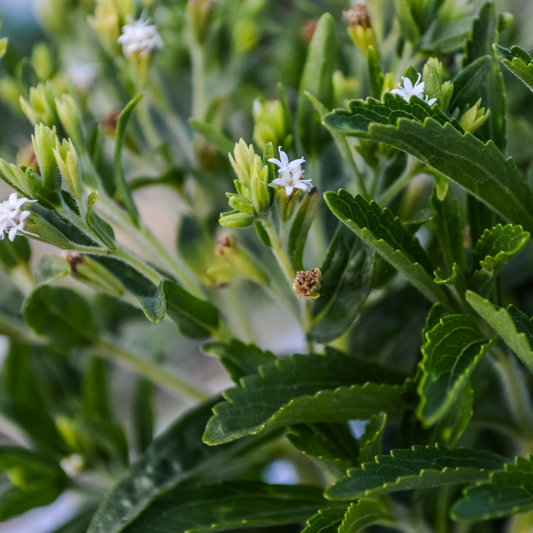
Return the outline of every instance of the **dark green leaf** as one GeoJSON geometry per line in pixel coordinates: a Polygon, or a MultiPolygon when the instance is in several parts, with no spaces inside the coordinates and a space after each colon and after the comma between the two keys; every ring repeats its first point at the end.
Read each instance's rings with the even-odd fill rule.
{"type": "Polygon", "coordinates": [[[139,516],[150,504],[154,499],[204,471],[209,472],[219,464],[233,455],[241,457],[245,446],[249,445],[248,439],[237,445],[231,445],[213,448],[203,444],[201,438],[213,406],[219,401],[218,397],[190,411],[151,443],[139,461],[130,467],[123,477],[103,501],[96,513],[87,533],[118,533],[139,516]]]}
{"type": "Polygon", "coordinates": [[[257,482],[232,481],[185,491],[178,489],[167,494],[155,501],[135,522],[125,529],[125,533],[148,533],[152,531],[171,531],[175,533],[189,533],[211,532],[298,523],[303,521],[327,503],[323,498],[320,489],[312,487],[283,485],[269,485],[257,482]]]}
{"type": "Polygon", "coordinates": [[[350,327],[357,316],[360,308],[370,293],[374,262],[374,256],[363,244],[360,238],[340,223],[336,233],[330,244],[326,258],[321,268],[322,275],[321,279],[320,298],[313,302],[312,311],[314,325],[309,334],[313,340],[323,343],[329,342],[339,337],[350,327]]]}
{"type": "Polygon", "coordinates": [[[24,317],[27,324],[34,332],[47,338],[58,347],[65,349],[70,347],[88,344],[96,338],[96,333],[91,311],[86,301],[74,291],[64,288],[53,288],[48,285],[43,285],[36,288],[27,299],[24,306],[24,317]]]}
{"type": "Polygon", "coordinates": [[[521,175],[514,162],[503,155],[491,141],[485,144],[469,133],[462,134],[450,124],[442,125],[431,119],[427,119],[423,125],[413,120],[400,119],[397,125],[391,126],[372,124],[365,118],[360,119],[361,128],[354,126],[358,116],[334,113],[325,116],[326,123],[347,133],[387,144],[407,152],[459,184],[505,218],[516,224],[520,224],[528,230],[533,230],[533,192],[521,175]]]}
{"type": "Polygon", "coordinates": [[[533,92],[533,62],[530,54],[518,46],[514,46],[509,50],[496,44],[495,43],[494,49],[506,67],[514,74],[533,92]]]}
{"type": "Polygon", "coordinates": [[[466,300],[482,318],[501,336],[504,341],[516,354],[528,368],[533,373],[533,324],[532,320],[515,306],[511,306],[507,309],[497,307],[489,301],[470,291],[466,293],[466,300]]]}
{"type": "Polygon", "coordinates": [[[375,495],[409,490],[430,488],[454,484],[470,483],[486,479],[491,471],[500,469],[505,462],[505,458],[488,451],[464,449],[450,449],[440,446],[433,447],[415,446],[411,449],[393,450],[389,456],[378,456],[375,463],[367,463],[360,468],[350,470],[347,477],[338,481],[326,491],[326,497],[333,500],[348,500],[375,495]]]}
{"type": "Polygon", "coordinates": [[[88,204],[86,217],[86,221],[88,225],[98,237],[104,245],[110,249],[116,249],[115,235],[112,226],[106,222],[94,212],[94,206],[98,197],[98,193],[95,191],[90,194],[88,200],[88,204]]]}
{"type": "Polygon", "coordinates": [[[104,420],[111,420],[108,393],[108,385],[107,374],[109,370],[109,363],[101,358],[92,356],[89,360],[83,376],[82,391],[82,407],[83,411],[88,418],[104,420]]]}
{"type": "Polygon", "coordinates": [[[391,522],[395,521],[390,515],[384,502],[362,500],[350,505],[342,522],[337,533],[355,533],[368,526],[377,523],[387,525],[391,522]]]}
{"type": "Polygon", "coordinates": [[[473,415],[473,410],[474,392],[470,380],[468,380],[456,397],[447,414],[435,425],[435,440],[438,444],[442,444],[446,446],[454,447],[463,433],[466,429],[473,415]]]}
{"type": "Polygon", "coordinates": [[[346,510],[341,508],[337,509],[331,508],[333,509],[323,509],[307,520],[307,526],[301,533],[337,533],[346,513],[346,510]]]}
{"type": "Polygon", "coordinates": [[[299,135],[306,152],[315,152],[318,148],[317,143],[320,130],[320,124],[316,116],[311,103],[304,94],[308,92],[330,109],[333,99],[333,76],[336,66],[336,58],[337,46],[335,20],[329,13],[325,13],[319,21],[308,49],[307,59],[301,79],[297,113],[297,122],[299,135]]]}
{"type": "Polygon", "coordinates": [[[443,292],[432,280],[433,267],[418,240],[410,235],[403,226],[399,219],[392,214],[388,209],[382,209],[373,201],[369,203],[360,195],[354,197],[346,191],[341,189],[338,193],[330,192],[325,194],[326,202],[334,214],[355,233],[366,245],[370,247],[404,275],[415,287],[431,301],[446,301],[446,296],[443,292]]]}
{"type": "Polygon", "coordinates": [[[367,423],[363,434],[360,439],[360,444],[359,463],[361,464],[373,460],[376,455],[380,454],[382,450],[383,434],[385,428],[387,417],[386,413],[380,413],[373,416],[367,423]]]}
{"type": "Polygon", "coordinates": [[[488,72],[490,71],[492,63],[492,59],[490,55],[485,55],[476,59],[463,69],[459,73],[453,80],[454,90],[452,98],[448,107],[452,111],[456,108],[463,111],[469,103],[483,81],[488,72]]]}
{"type": "Polygon", "coordinates": [[[465,489],[463,499],[456,503],[452,511],[454,519],[471,522],[492,519],[518,513],[530,511],[533,507],[533,459],[530,455],[528,459],[517,457],[514,463],[505,464],[502,471],[492,473],[488,481],[465,489]]]}
{"type": "Polygon", "coordinates": [[[252,344],[247,345],[236,339],[232,339],[227,343],[217,342],[207,343],[202,346],[202,351],[207,354],[219,357],[221,363],[228,373],[233,381],[238,384],[243,376],[256,374],[261,365],[271,364],[276,361],[276,356],[268,351],[263,351],[256,346],[252,344]]]}
{"type": "Polygon", "coordinates": [[[218,328],[219,324],[218,311],[211,303],[198,299],[170,280],[162,280],[154,296],[140,298],[140,302],[147,317],[153,322],[161,322],[166,314],[177,324],[180,331],[183,335],[193,338],[204,338],[212,336],[218,328]]]}
{"type": "Polygon", "coordinates": [[[396,12],[400,26],[401,36],[407,41],[414,45],[418,44],[420,37],[420,32],[412,13],[411,8],[412,4],[407,0],[395,0],[396,12]]]}
{"type": "Polygon", "coordinates": [[[367,59],[369,73],[369,77],[371,88],[371,96],[376,99],[381,99],[383,89],[384,77],[380,63],[379,55],[375,51],[374,47],[370,46],[368,48],[368,61],[367,59]]]}
{"type": "Polygon", "coordinates": [[[114,163],[115,167],[115,176],[117,191],[125,205],[131,220],[136,227],[140,227],[140,223],[139,214],[131,195],[131,192],[126,182],[122,168],[122,148],[125,136],[126,127],[131,114],[136,106],[144,95],[141,95],[130,101],[119,116],[116,129],[115,159],[114,163]]]}
{"type": "Polygon", "coordinates": [[[422,364],[422,377],[418,390],[421,400],[417,413],[426,426],[436,422],[446,414],[468,380],[470,375],[482,356],[490,349],[491,344],[480,331],[474,318],[468,315],[451,315],[442,318],[438,324],[425,334],[426,340],[422,348],[423,357],[422,364]]]}
{"type": "Polygon", "coordinates": [[[303,255],[305,246],[310,228],[316,214],[320,197],[316,188],[313,188],[303,199],[291,226],[288,243],[288,248],[292,265],[296,271],[304,270],[303,261],[303,255]]]}
{"type": "Polygon", "coordinates": [[[16,239],[12,242],[8,239],[4,239],[0,241],[0,264],[8,271],[20,265],[28,264],[31,256],[31,249],[27,239],[16,239]]]}
{"type": "Polygon", "coordinates": [[[476,292],[483,293],[489,287],[491,283],[499,274],[507,263],[525,248],[530,238],[530,234],[524,231],[521,226],[513,226],[509,224],[503,227],[500,223],[490,230],[486,229],[476,244],[473,256],[474,264],[474,271],[469,285],[472,290],[476,292]]]}
{"type": "Polygon", "coordinates": [[[214,410],[215,416],[209,421],[203,440],[210,445],[223,443],[251,434],[255,434],[268,427],[276,427],[302,423],[326,422],[331,423],[345,422],[351,419],[366,419],[381,411],[397,416],[402,410],[401,388],[394,385],[404,382],[402,376],[379,366],[330,350],[326,357],[317,355],[295,355],[289,359],[277,360],[275,364],[260,367],[259,374],[242,378],[241,386],[225,391],[224,396],[227,401],[216,406],[214,410]]]}
{"type": "Polygon", "coordinates": [[[134,406],[134,427],[136,440],[137,450],[142,453],[144,452],[152,441],[154,436],[156,419],[154,404],[154,397],[157,390],[154,384],[148,380],[143,378],[139,378],[136,383],[133,402],[134,406]]]}
{"type": "Polygon", "coordinates": [[[235,146],[233,142],[229,139],[220,131],[212,125],[202,121],[190,118],[189,123],[194,130],[203,136],[221,152],[225,156],[229,153],[233,153],[234,148],[235,146]]]}

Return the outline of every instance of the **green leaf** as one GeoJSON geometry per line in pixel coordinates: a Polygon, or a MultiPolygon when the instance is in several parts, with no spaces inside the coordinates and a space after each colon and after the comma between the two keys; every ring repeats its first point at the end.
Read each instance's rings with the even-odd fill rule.
{"type": "Polygon", "coordinates": [[[209,123],[192,118],[190,118],[189,123],[194,130],[203,136],[220,151],[223,155],[227,156],[228,153],[233,153],[234,147],[235,147],[234,143],[219,130],[209,123]]]}
{"type": "Polygon", "coordinates": [[[477,58],[459,72],[457,76],[453,79],[454,91],[448,108],[452,111],[457,108],[462,111],[469,103],[476,92],[479,88],[485,77],[490,70],[492,63],[492,59],[490,55],[486,55],[477,58]]]}
{"type": "Polygon", "coordinates": [[[464,247],[463,224],[458,200],[450,190],[443,201],[439,200],[436,189],[431,199],[431,205],[435,213],[432,220],[443,251],[444,255],[449,271],[452,271],[455,263],[463,270],[466,268],[466,259],[464,247]]]}
{"type": "Polygon", "coordinates": [[[510,50],[496,44],[494,44],[495,51],[505,66],[514,74],[533,92],[533,61],[529,53],[523,49],[517,46],[513,46],[510,50]]]}
{"type": "Polygon", "coordinates": [[[468,302],[474,309],[502,338],[507,345],[513,350],[531,372],[533,372],[533,323],[528,316],[514,306],[509,306],[507,310],[494,305],[489,301],[470,291],[466,292],[466,298],[468,302]]]}
{"type": "Polygon", "coordinates": [[[423,489],[455,484],[470,483],[487,479],[490,472],[501,468],[507,459],[489,451],[464,449],[450,449],[440,446],[415,446],[411,449],[393,450],[390,455],[377,456],[375,463],[366,463],[360,468],[349,470],[347,477],[338,481],[325,492],[326,498],[334,500],[347,500],[408,490],[423,489]]]}
{"type": "Polygon", "coordinates": [[[473,261],[475,266],[475,270],[470,281],[469,285],[472,290],[479,293],[485,292],[492,282],[499,274],[507,263],[525,248],[530,238],[530,234],[524,231],[521,226],[513,226],[509,224],[504,227],[500,224],[490,229],[486,229],[476,244],[473,256],[473,261]]]}
{"type": "Polygon", "coordinates": [[[135,442],[138,451],[142,453],[145,451],[154,438],[156,418],[154,404],[154,399],[157,389],[155,385],[147,379],[139,378],[136,383],[133,400],[134,418],[135,442]]]}
{"type": "Polygon", "coordinates": [[[36,285],[46,285],[63,278],[69,275],[71,271],[71,265],[65,258],[55,255],[42,257],[37,267],[36,278],[36,285]]]}
{"type": "Polygon", "coordinates": [[[82,408],[85,415],[90,418],[104,420],[111,420],[111,414],[109,405],[107,372],[109,368],[109,363],[101,358],[92,356],[89,360],[83,376],[82,389],[82,408]]]}
{"type": "Polygon", "coordinates": [[[148,319],[157,323],[161,322],[166,314],[177,324],[180,331],[183,335],[193,338],[204,338],[212,336],[217,330],[219,325],[218,310],[210,303],[199,299],[190,294],[177,284],[170,280],[162,280],[154,295],[149,297],[141,297],[139,301],[148,319]]]}
{"type": "Polygon", "coordinates": [[[528,230],[533,230],[533,192],[521,175],[513,161],[505,157],[491,141],[485,144],[469,133],[462,134],[450,124],[442,125],[435,120],[427,118],[423,125],[415,121],[401,118],[396,126],[373,123],[369,119],[335,111],[325,117],[326,123],[346,133],[384,143],[407,152],[459,184],[472,194],[511,222],[521,225],[528,230]]]}
{"type": "Polygon", "coordinates": [[[338,533],[355,533],[368,526],[377,523],[386,525],[391,522],[394,522],[383,502],[361,500],[350,505],[339,528],[338,533]]]}
{"type": "Polygon", "coordinates": [[[314,187],[303,199],[291,226],[288,243],[288,248],[291,261],[293,268],[297,271],[304,270],[303,261],[303,255],[305,246],[310,228],[318,208],[319,199],[318,190],[314,187]]]}
{"type": "Polygon", "coordinates": [[[86,221],[88,225],[98,237],[105,246],[112,250],[116,249],[115,235],[112,226],[106,222],[94,212],[94,206],[98,197],[98,193],[95,191],[89,195],[87,208],[86,221]]]}
{"type": "Polygon", "coordinates": [[[175,533],[189,533],[211,532],[299,523],[326,504],[318,488],[302,486],[274,485],[250,481],[233,481],[186,490],[175,490],[158,499],[131,525],[125,529],[125,533],[146,533],[150,531],[171,531],[175,533]]]}
{"type": "Polygon", "coordinates": [[[467,65],[477,59],[486,55],[491,55],[491,68],[484,82],[480,87],[480,92],[484,105],[489,108],[491,112],[489,118],[480,129],[488,138],[493,140],[495,144],[501,151],[505,152],[507,142],[506,133],[506,95],[504,81],[500,68],[499,62],[493,49],[493,43],[498,43],[499,33],[499,17],[494,2],[488,1],[482,6],[477,17],[473,22],[471,39],[467,42],[463,64],[467,65]]]}
{"type": "Polygon", "coordinates": [[[260,367],[259,374],[242,378],[241,386],[227,390],[223,395],[227,401],[216,406],[214,410],[215,414],[208,423],[203,442],[213,445],[233,440],[250,434],[255,434],[265,429],[295,424],[324,422],[333,423],[345,422],[351,419],[366,419],[383,410],[394,417],[401,413],[403,406],[400,387],[394,386],[404,382],[402,376],[377,365],[345,355],[335,350],[329,350],[326,356],[314,355],[295,355],[288,359],[278,359],[274,364],[260,367]]]}
{"type": "Polygon", "coordinates": [[[420,41],[420,32],[412,13],[411,8],[411,3],[407,0],[395,0],[396,13],[400,26],[401,36],[407,41],[415,45],[420,41]]]}
{"type": "Polygon", "coordinates": [[[138,462],[132,465],[104,500],[98,509],[87,533],[118,533],[137,518],[156,498],[203,472],[211,472],[217,465],[231,457],[242,457],[243,449],[251,444],[247,439],[238,444],[233,444],[214,448],[201,443],[201,437],[211,413],[211,409],[221,399],[218,397],[190,411],[151,443],[138,462]]]}
{"type": "Polygon", "coordinates": [[[321,343],[327,343],[339,337],[352,325],[358,314],[361,306],[366,300],[371,290],[371,284],[374,268],[374,254],[366,249],[359,237],[340,223],[338,228],[329,246],[327,255],[321,268],[321,279],[320,298],[314,301],[312,306],[313,326],[309,334],[312,339],[321,343]]]}
{"type": "Polygon", "coordinates": [[[257,373],[260,366],[263,365],[275,363],[277,357],[268,351],[263,351],[256,346],[252,344],[247,345],[236,339],[232,339],[227,343],[217,342],[207,343],[202,346],[202,351],[208,355],[219,357],[221,363],[228,373],[233,381],[238,384],[243,377],[257,373]]]}
{"type": "Polygon", "coordinates": [[[384,81],[384,77],[380,63],[379,55],[378,55],[373,46],[369,46],[367,50],[368,50],[368,59],[367,61],[368,65],[369,77],[371,88],[371,96],[376,99],[381,99],[383,88],[384,81]]]}
{"type": "Polygon", "coordinates": [[[127,184],[123,173],[121,160],[122,156],[122,148],[125,136],[126,127],[131,114],[138,103],[139,103],[143,96],[142,94],[131,100],[120,114],[118,120],[116,130],[115,159],[114,163],[115,167],[115,176],[117,191],[125,205],[127,211],[131,220],[136,227],[140,229],[140,220],[137,208],[132,198],[131,193],[127,184]]]}
{"type": "Polygon", "coordinates": [[[3,239],[0,243],[0,263],[5,269],[9,271],[20,265],[28,264],[31,256],[31,249],[27,239],[16,239],[12,242],[8,239],[3,239]]]}
{"type": "Polygon", "coordinates": [[[328,13],[324,13],[318,23],[308,50],[308,55],[300,83],[297,113],[297,126],[300,138],[306,152],[315,152],[318,148],[318,135],[320,131],[320,123],[316,119],[312,104],[305,96],[306,91],[312,95],[327,107],[331,107],[333,100],[333,76],[336,66],[337,45],[335,19],[328,13]]]}
{"type": "Polygon", "coordinates": [[[476,319],[468,315],[452,315],[442,318],[438,324],[425,334],[426,339],[422,348],[423,358],[421,365],[422,369],[422,377],[418,390],[421,401],[416,413],[426,426],[432,425],[446,414],[468,380],[470,375],[482,356],[490,349],[491,344],[479,330],[476,319]]]}
{"type": "Polygon", "coordinates": [[[32,292],[25,303],[23,311],[26,324],[37,334],[46,337],[55,345],[63,349],[88,344],[95,340],[96,332],[91,311],[86,301],[74,291],[66,288],[53,288],[48,285],[41,285],[32,292]]]}
{"type": "Polygon", "coordinates": [[[518,513],[530,511],[533,507],[533,491],[532,487],[533,477],[533,457],[529,455],[528,459],[517,457],[514,463],[505,464],[502,471],[493,472],[488,481],[465,489],[463,499],[457,502],[453,508],[452,515],[455,520],[471,522],[492,519],[518,513]]]}
{"type": "Polygon", "coordinates": [[[301,531],[303,533],[337,533],[346,513],[345,509],[328,508],[320,510],[313,516],[307,520],[307,527],[301,531]]]}
{"type": "Polygon", "coordinates": [[[440,301],[445,302],[447,298],[443,291],[432,280],[433,267],[417,239],[410,235],[399,220],[386,208],[382,210],[375,202],[367,202],[360,194],[354,197],[346,191],[341,189],[338,193],[330,192],[325,193],[326,202],[334,214],[355,233],[366,245],[370,247],[404,275],[419,291],[431,301],[435,302],[440,301]]]}
{"type": "Polygon", "coordinates": [[[360,439],[359,464],[374,460],[374,457],[382,452],[383,433],[385,428],[387,417],[386,413],[380,413],[373,416],[367,423],[363,434],[360,439]]]}

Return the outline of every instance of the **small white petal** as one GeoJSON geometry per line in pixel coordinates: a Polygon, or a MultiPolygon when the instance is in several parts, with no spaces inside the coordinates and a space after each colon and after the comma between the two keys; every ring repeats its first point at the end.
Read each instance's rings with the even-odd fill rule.
{"type": "Polygon", "coordinates": [[[285,187],[287,196],[291,196],[293,192],[293,186],[286,185],[285,187]]]}

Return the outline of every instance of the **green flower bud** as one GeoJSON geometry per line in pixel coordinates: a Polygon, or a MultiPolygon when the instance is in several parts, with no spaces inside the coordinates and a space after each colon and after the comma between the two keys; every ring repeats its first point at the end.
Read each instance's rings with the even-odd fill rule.
{"type": "Polygon", "coordinates": [[[56,98],[55,101],[58,115],[68,136],[73,139],[75,144],[76,144],[80,150],[84,145],[83,134],[80,116],[77,106],[72,96],[68,94],[64,94],[60,98],[56,98]]]}
{"type": "Polygon", "coordinates": [[[347,11],[343,11],[343,16],[349,24],[348,33],[366,60],[368,52],[368,47],[371,46],[378,52],[378,48],[372,27],[370,18],[370,14],[366,6],[362,4],[358,4],[347,11]]]}
{"type": "Polygon", "coordinates": [[[251,168],[257,156],[256,156],[252,143],[248,147],[244,140],[240,139],[239,143],[235,143],[234,157],[229,153],[229,158],[235,172],[241,182],[249,183],[251,176],[250,177],[251,168]]]}
{"type": "Polygon", "coordinates": [[[241,56],[245,55],[256,47],[259,41],[260,35],[261,33],[260,28],[253,18],[243,18],[236,23],[233,29],[233,42],[236,55],[241,56]]]}
{"type": "Polygon", "coordinates": [[[31,59],[32,66],[40,79],[45,81],[51,78],[53,74],[54,68],[52,56],[49,46],[43,42],[39,42],[33,47],[31,59]]]}
{"type": "Polygon", "coordinates": [[[280,215],[282,222],[287,222],[291,218],[297,203],[297,201],[301,193],[301,189],[294,189],[293,193],[288,197],[286,193],[285,187],[280,187],[276,193],[276,198],[278,205],[280,215]]]}
{"type": "Polygon", "coordinates": [[[78,156],[74,146],[71,140],[63,140],[61,144],[57,138],[56,143],[56,148],[53,149],[54,156],[60,171],[72,194],[80,201],[82,197],[82,191],[81,170],[79,165],[78,156]]]}
{"type": "Polygon", "coordinates": [[[220,216],[219,223],[223,226],[234,228],[238,228],[247,227],[252,225],[254,221],[254,216],[236,211],[226,213],[222,213],[220,216]]]}
{"type": "Polygon", "coordinates": [[[187,11],[189,18],[189,23],[193,34],[196,40],[199,44],[203,44],[205,42],[212,19],[216,3],[216,0],[189,0],[187,4],[187,11]]]}
{"type": "Polygon", "coordinates": [[[263,150],[270,141],[275,146],[282,146],[286,149],[290,148],[292,138],[289,127],[289,121],[282,104],[279,100],[267,101],[263,98],[257,98],[254,102],[253,108],[254,124],[254,140],[261,149],[263,150]]]}
{"type": "Polygon", "coordinates": [[[474,106],[473,106],[464,113],[459,122],[462,128],[467,132],[473,132],[479,128],[488,118],[490,114],[490,109],[485,110],[485,108],[480,108],[481,103],[481,99],[479,99],[474,106]]]}
{"type": "Polygon", "coordinates": [[[56,145],[56,139],[57,139],[55,127],[51,129],[41,124],[35,127],[35,135],[32,135],[32,142],[42,178],[45,186],[51,190],[58,191],[61,189],[61,179],[59,174],[57,162],[53,152],[56,145]]]}
{"type": "Polygon", "coordinates": [[[80,254],[76,252],[68,252],[65,257],[70,264],[71,268],[71,275],[76,279],[90,286],[95,289],[106,293],[112,296],[119,297],[123,295],[125,291],[123,284],[100,263],[88,256],[80,254]]]}
{"type": "Polygon", "coordinates": [[[425,65],[423,70],[424,94],[428,96],[428,99],[436,98],[440,106],[442,102],[442,93],[441,89],[442,81],[442,64],[437,58],[429,58],[425,65]]]}
{"type": "Polygon", "coordinates": [[[268,188],[268,176],[269,170],[267,166],[263,166],[261,159],[259,157],[255,162],[252,168],[252,174],[250,186],[251,189],[252,203],[255,209],[256,213],[260,215],[266,213],[270,209],[271,201],[270,192],[268,188]]]}
{"type": "Polygon", "coordinates": [[[94,15],[87,18],[88,23],[95,31],[105,49],[112,55],[118,55],[121,50],[117,40],[121,34],[121,27],[125,24],[127,15],[133,16],[133,0],[97,0],[94,15]]]}
{"type": "Polygon", "coordinates": [[[31,123],[35,125],[41,123],[51,128],[56,121],[57,113],[54,90],[50,82],[44,84],[40,84],[36,87],[30,88],[29,95],[29,99],[27,100],[21,96],[20,99],[20,105],[23,112],[31,123]]]}
{"type": "Polygon", "coordinates": [[[251,215],[255,215],[255,209],[253,204],[248,200],[244,197],[240,195],[228,194],[230,206],[239,211],[251,215]]]}
{"type": "Polygon", "coordinates": [[[20,100],[22,95],[20,89],[18,85],[12,77],[5,75],[0,80],[0,98],[16,111],[19,112],[21,111],[21,107],[20,100]]]}
{"type": "Polygon", "coordinates": [[[303,296],[307,299],[316,299],[320,297],[319,290],[321,286],[319,280],[321,276],[321,271],[317,268],[306,271],[298,271],[293,286],[293,290],[297,293],[298,297],[303,296]]]}

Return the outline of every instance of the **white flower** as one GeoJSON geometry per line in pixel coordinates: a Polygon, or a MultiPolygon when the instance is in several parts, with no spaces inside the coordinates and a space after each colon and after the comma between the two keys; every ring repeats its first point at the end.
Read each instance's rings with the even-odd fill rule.
{"type": "Polygon", "coordinates": [[[68,70],[68,75],[75,87],[83,91],[88,91],[97,76],[99,69],[99,63],[89,63],[75,62],[68,70]]]}
{"type": "Polygon", "coordinates": [[[279,146],[280,160],[273,158],[268,160],[279,167],[278,172],[278,177],[271,182],[271,185],[285,186],[286,193],[289,197],[293,192],[294,188],[300,189],[304,191],[309,191],[312,187],[311,180],[304,180],[304,171],[300,166],[305,162],[305,158],[301,158],[290,162],[287,154],[279,146]]]}
{"type": "Polygon", "coordinates": [[[395,89],[391,91],[392,94],[396,94],[401,96],[406,102],[409,102],[411,97],[414,96],[425,101],[428,105],[432,106],[437,100],[437,98],[433,98],[428,100],[428,96],[426,95],[424,100],[424,94],[425,82],[420,82],[421,76],[419,72],[418,77],[414,87],[410,79],[406,77],[402,77],[403,83],[404,85],[399,84],[399,89],[395,89]]]}
{"type": "Polygon", "coordinates": [[[29,211],[20,211],[23,204],[30,202],[34,202],[37,200],[30,200],[26,198],[18,198],[16,191],[10,195],[9,200],[0,203],[0,240],[3,240],[6,232],[10,241],[13,242],[16,236],[26,235],[39,236],[26,231],[26,219],[32,213],[29,211]]]}
{"type": "Polygon", "coordinates": [[[156,25],[151,24],[151,18],[146,16],[146,12],[143,12],[140,19],[136,21],[129,14],[126,19],[128,23],[122,29],[122,34],[118,39],[118,43],[122,45],[125,56],[130,56],[135,52],[140,52],[140,56],[144,56],[148,54],[155,48],[162,48],[164,44],[161,37],[158,32],[156,25]]]}
{"type": "Polygon", "coordinates": [[[78,454],[73,454],[67,457],[66,457],[61,460],[60,465],[63,470],[69,477],[73,477],[80,473],[83,469],[84,465],[84,459],[78,454]]]}

